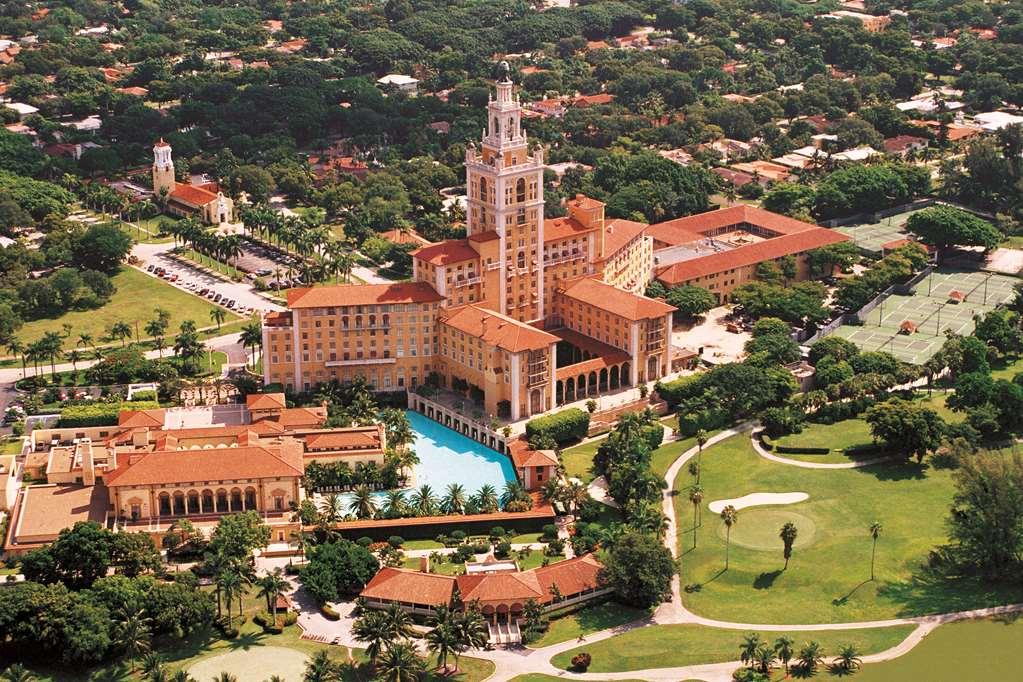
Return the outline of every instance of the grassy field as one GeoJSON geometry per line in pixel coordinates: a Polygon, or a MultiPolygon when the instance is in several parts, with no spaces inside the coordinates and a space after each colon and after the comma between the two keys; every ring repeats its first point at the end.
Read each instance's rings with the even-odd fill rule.
{"type": "Polygon", "coordinates": [[[0,442],[0,455],[16,454],[20,454],[22,447],[22,442],[21,438],[13,438],[1,441],[0,442]]]}
{"type": "Polygon", "coordinates": [[[1023,371],[1023,358],[1013,358],[1006,362],[992,363],[992,379],[1003,379],[1011,381],[1016,374],[1023,371]]]}
{"type": "Polygon", "coordinates": [[[963,682],[969,680],[1017,680],[1021,678],[1018,661],[1010,652],[1018,651],[1023,638],[1023,619],[1007,620],[984,619],[972,621],[963,621],[940,626],[907,654],[891,661],[865,665],[855,678],[862,682],[900,682],[904,680],[926,680],[930,682],[963,682]]]}
{"type": "Polygon", "coordinates": [[[565,555],[546,556],[542,550],[532,550],[529,555],[522,559],[518,559],[517,554],[513,552],[512,557],[516,559],[521,570],[530,570],[542,566],[544,561],[547,560],[548,564],[552,564],[557,563],[566,559],[565,555]]]}
{"type": "MultiPolygon", "coordinates": [[[[584,650],[592,655],[592,662],[587,672],[607,673],[732,661],[739,660],[739,647],[747,633],[741,630],[728,630],[692,625],[657,625],[637,628],[616,636],[558,654],[550,660],[558,668],[569,669],[572,656],[584,650]]],[[[760,633],[767,641],[772,642],[783,634],[793,638],[797,648],[810,640],[819,641],[826,653],[836,651],[840,646],[852,644],[863,654],[882,651],[899,643],[913,630],[914,626],[839,631],[760,633]]]]}
{"type": "Polygon", "coordinates": [[[547,631],[542,638],[531,644],[531,648],[540,648],[575,639],[596,632],[645,618],[651,615],[649,611],[626,606],[615,602],[604,602],[551,620],[547,631]]]}
{"type": "MultiPolygon", "coordinates": [[[[99,346],[107,338],[111,326],[118,321],[126,322],[134,329],[136,322],[143,336],[145,324],[155,317],[155,308],[166,309],[171,315],[168,331],[168,338],[172,337],[184,320],[191,318],[199,328],[211,325],[210,312],[214,306],[201,298],[194,296],[132,268],[125,266],[111,279],[117,290],[107,304],[95,310],[69,312],[55,319],[44,319],[27,322],[18,332],[18,337],[26,343],[31,343],[51,331],[63,333],[63,323],[71,324],[73,336],[66,343],[68,349],[73,347],[79,334],[90,333],[99,346]]],[[[227,323],[239,319],[237,315],[228,312],[227,323]]]]}
{"type": "Polygon", "coordinates": [[[697,548],[693,550],[693,510],[685,490],[691,479],[684,471],[676,482],[676,510],[679,520],[684,600],[695,612],[709,617],[750,622],[850,622],[959,610],[1017,601],[1023,598],[1023,589],[985,585],[971,579],[949,580],[926,571],[927,552],[947,540],[945,522],[953,492],[951,472],[912,464],[888,464],[849,470],[809,470],[773,463],[756,456],[745,433],[706,449],[703,460],[702,484],[705,489],[701,524],[697,530],[697,548]],[[735,498],[754,492],[807,492],[809,500],[781,507],[740,510],[733,539],[746,538],[748,547],[732,542],[729,570],[724,571],[725,543],[721,520],[707,508],[714,500],[735,498]],[[765,509],[795,514],[807,519],[801,531],[814,534],[809,543],[796,547],[788,569],[784,570],[781,539],[773,539],[770,551],[757,547],[779,531],[780,523],[759,513],[765,509]],[[870,582],[871,539],[867,529],[875,519],[885,527],[877,546],[876,581],[870,582]],[[759,519],[764,528],[753,527],[759,519]]]}
{"type": "MultiPolygon", "coordinates": [[[[604,439],[600,439],[575,446],[566,450],[562,454],[563,461],[567,474],[571,477],[576,477],[585,482],[589,482],[594,477],[590,472],[593,457],[604,439]]],[[[684,451],[696,445],[696,438],[688,438],[670,442],[654,450],[651,454],[651,470],[659,476],[663,476],[672,462],[684,451]]]]}

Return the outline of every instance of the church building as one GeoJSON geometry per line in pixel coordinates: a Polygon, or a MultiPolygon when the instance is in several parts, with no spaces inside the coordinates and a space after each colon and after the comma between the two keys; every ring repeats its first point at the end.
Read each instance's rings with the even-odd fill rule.
{"type": "Polygon", "coordinates": [[[218,183],[212,182],[197,184],[176,182],[171,146],[161,138],[154,146],[154,162],[152,168],[152,181],[155,198],[158,204],[164,205],[167,212],[182,217],[195,217],[207,224],[216,225],[235,220],[233,200],[221,192],[218,183]]]}

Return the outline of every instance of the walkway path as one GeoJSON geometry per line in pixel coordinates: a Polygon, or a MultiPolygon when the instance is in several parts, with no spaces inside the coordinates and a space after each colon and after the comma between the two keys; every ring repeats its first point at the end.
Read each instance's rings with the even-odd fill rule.
{"type": "Polygon", "coordinates": [[[779,456],[764,448],[759,438],[762,428],[751,432],[751,441],[753,448],[761,457],[777,463],[810,469],[852,469],[870,466],[886,462],[893,459],[889,456],[885,456],[856,461],[833,463],[807,462],[779,456]]]}

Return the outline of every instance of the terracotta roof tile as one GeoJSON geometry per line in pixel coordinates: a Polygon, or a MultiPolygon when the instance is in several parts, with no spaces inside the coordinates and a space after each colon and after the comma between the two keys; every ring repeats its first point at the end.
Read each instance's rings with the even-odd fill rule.
{"type": "Polygon", "coordinates": [[[665,284],[676,285],[686,281],[723,271],[752,265],[791,254],[796,254],[817,248],[849,240],[848,236],[826,228],[818,228],[803,232],[781,236],[729,250],[668,265],[657,271],[656,278],[665,284]]]}
{"type": "Polygon", "coordinates": [[[643,234],[649,226],[647,224],[621,219],[613,219],[605,222],[604,248],[605,258],[610,258],[637,237],[643,234]]]}
{"type": "Polygon", "coordinates": [[[302,437],[308,449],[340,450],[359,449],[381,449],[381,443],[378,431],[374,429],[357,429],[351,430],[307,434],[302,437]]]}
{"type": "Polygon", "coordinates": [[[150,452],[127,461],[106,476],[106,487],[142,486],[183,483],[205,480],[223,480],[252,479],[302,476],[302,468],[286,461],[283,454],[276,454],[266,447],[231,447],[199,450],[167,451],[150,452]]]}
{"type": "Polygon", "coordinates": [[[204,206],[217,199],[217,194],[201,187],[179,183],[170,194],[169,198],[192,206],[199,207],[204,206]]]}
{"type": "Polygon", "coordinates": [[[396,568],[382,567],[361,592],[361,596],[369,599],[402,602],[433,606],[448,605],[451,601],[456,584],[454,577],[396,568]]]}
{"type": "Polygon", "coordinates": [[[445,299],[427,282],[404,282],[402,283],[351,285],[293,289],[288,292],[288,307],[294,309],[325,307],[336,307],[395,303],[423,303],[438,302],[445,299]]]}
{"type": "Polygon", "coordinates": [[[706,231],[747,223],[781,234],[790,234],[818,229],[818,226],[791,218],[755,207],[743,204],[651,225],[647,232],[659,241],[675,245],[693,241],[692,235],[696,234],[698,240],[706,231]],[[677,233],[679,237],[672,237],[677,233]]]}
{"type": "Polygon", "coordinates": [[[149,410],[122,410],[118,416],[118,426],[125,428],[143,427],[158,428],[162,428],[165,423],[165,410],[161,409],[151,409],[149,410]]]}
{"type": "Polygon", "coordinates": [[[420,248],[410,254],[413,258],[436,265],[445,265],[472,260],[478,260],[479,256],[478,252],[469,245],[468,240],[460,239],[458,240],[448,240],[420,248]]]}
{"type": "Polygon", "coordinates": [[[556,293],[591,305],[631,321],[660,317],[674,311],[674,307],[667,304],[662,301],[626,291],[592,278],[583,278],[559,286],[556,293]]]}
{"type": "Polygon", "coordinates": [[[255,393],[246,396],[246,407],[250,410],[258,410],[281,409],[286,408],[286,401],[284,393],[255,393]]]}
{"type": "Polygon", "coordinates": [[[544,222],[544,239],[545,243],[579,236],[596,230],[596,226],[587,226],[574,218],[570,217],[563,217],[546,220],[544,222]]]}
{"type": "Polygon", "coordinates": [[[559,463],[556,456],[553,451],[547,450],[534,450],[529,446],[528,442],[523,436],[508,443],[508,450],[515,466],[519,468],[523,467],[546,466],[558,466],[559,463]]]}
{"type": "Polygon", "coordinates": [[[481,339],[487,344],[514,353],[529,350],[546,348],[559,340],[549,333],[496,312],[471,304],[446,311],[440,319],[442,323],[467,334],[481,339]]]}

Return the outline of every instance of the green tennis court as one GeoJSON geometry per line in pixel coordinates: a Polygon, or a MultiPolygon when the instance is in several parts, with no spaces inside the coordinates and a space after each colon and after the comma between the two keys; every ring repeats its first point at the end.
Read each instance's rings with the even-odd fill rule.
{"type": "Polygon", "coordinates": [[[884,244],[893,241],[906,238],[908,234],[905,229],[906,222],[910,216],[922,209],[917,209],[885,218],[877,222],[842,226],[833,228],[850,237],[860,249],[880,255],[884,244]]]}
{"type": "Polygon", "coordinates": [[[849,340],[865,351],[887,351],[902,361],[914,364],[923,364],[938,351],[944,342],[948,331],[964,335],[972,333],[977,315],[982,315],[1014,297],[1014,285],[1022,280],[1009,276],[985,272],[942,269],[933,272],[917,285],[912,295],[892,295],[883,300],[876,308],[866,315],[862,325],[844,325],[832,333],[849,340]]]}

